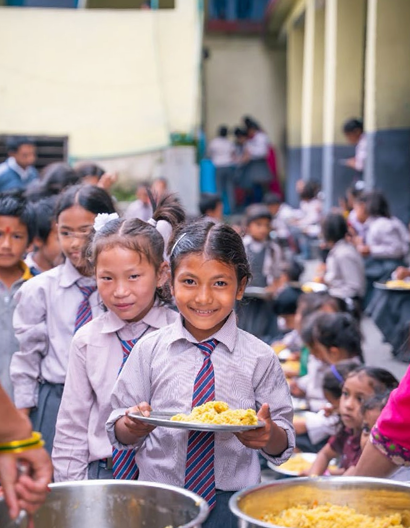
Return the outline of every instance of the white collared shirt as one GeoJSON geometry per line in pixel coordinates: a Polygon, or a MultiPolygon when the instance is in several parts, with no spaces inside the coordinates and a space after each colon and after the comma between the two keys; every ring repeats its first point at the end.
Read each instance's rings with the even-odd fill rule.
{"type": "MultiPolygon", "coordinates": [[[[144,337],[133,350],[114,388],[111,402],[114,410],[107,423],[107,430],[111,441],[117,448],[133,448],[119,444],[115,436],[115,422],[124,415],[126,409],[143,401],[149,402],[153,410],[164,411],[190,411],[192,403],[192,396],[195,379],[203,363],[204,356],[195,344],[197,340],[187,331],[180,316],[173,325],[144,337]]],[[[274,457],[261,452],[266,458],[279,465],[289,458],[294,448],[293,410],[288,386],[277,356],[270,347],[252,335],[236,327],[236,314],[232,312],[223,327],[212,336],[219,342],[211,356],[215,375],[215,399],[227,402],[231,408],[252,408],[258,411],[263,404],[268,402],[274,422],[286,431],[288,439],[288,447],[281,455],[274,457]]],[[[137,451],[136,458],[140,471],[140,480],[163,483],[184,487],[188,434],[187,430],[158,427],[135,445],[137,451]]],[[[215,478],[216,488],[229,491],[238,490],[260,481],[260,466],[258,458],[258,451],[247,448],[231,433],[217,433],[215,437],[215,478]]]]}
{"type": "MultiPolygon", "coordinates": [[[[38,399],[39,377],[53,384],[64,383],[67,369],[69,348],[74,333],[77,311],[80,304],[83,299],[83,295],[76,283],[82,286],[95,286],[95,279],[81,275],[68,259],[64,263],[35,277],[23,285],[16,295],[17,305],[14,313],[13,324],[20,347],[18,352],[13,355],[10,372],[14,388],[15,405],[19,408],[29,408],[37,406],[38,399]]],[[[89,300],[93,316],[99,315],[102,311],[102,306],[97,292],[93,292],[89,300]]]]}
{"type": "Polygon", "coordinates": [[[9,157],[6,162],[7,162],[8,166],[18,174],[23,181],[26,181],[30,176],[30,171],[27,169],[22,168],[17,162],[14,157],[9,157]]]}
{"type": "Polygon", "coordinates": [[[127,323],[110,311],[103,313],[78,331],[72,341],[67,376],[56,426],[53,454],[54,476],[55,481],[83,480],[88,478],[88,463],[112,456],[112,448],[105,429],[105,424],[112,410],[110,399],[123,359],[123,353],[120,339],[130,340],[170,324],[178,317],[177,313],[168,308],[155,305],[142,320],[134,323],[127,323]]]}

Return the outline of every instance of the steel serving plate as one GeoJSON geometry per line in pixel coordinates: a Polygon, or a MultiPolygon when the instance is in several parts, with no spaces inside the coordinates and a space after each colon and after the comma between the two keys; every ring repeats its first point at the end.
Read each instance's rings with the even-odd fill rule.
{"type": "Polygon", "coordinates": [[[129,413],[129,416],[150,425],[171,428],[192,430],[193,431],[218,432],[225,433],[223,432],[233,433],[246,431],[264,427],[265,423],[259,420],[257,425],[245,426],[236,425],[214,424],[197,423],[177,421],[171,421],[171,417],[177,414],[181,414],[181,411],[165,411],[161,412],[157,411],[152,411],[149,417],[147,417],[134,413],[129,413]]]}
{"type": "Polygon", "coordinates": [[[271,513],[275,515],[288,508],[300,505],[322,504],[347,505],[360,513],[374,516],[394,514],[398,512],[402,514],[405,527],[410,527],[410,483],[395,482],[390,480],[359,477],[325,477],[309,478],[303,477],[274,481],[257,485],[236,493],[230,499],[229,506],[234,515],[238,518],[238,528],[253,528],[260,527],[265,528],[282,527],[261,521],[260,519],[264,514],[271,513]]]}
{"type": "Polygon", "coordinates": [[[388,291],[401,292],[405,292],[410,293],[410,287],[397,287],[399,286],[393,287],[388,286],[384,283],[374,282],[373,284],[374,288],[381,290],[388,291]]]}

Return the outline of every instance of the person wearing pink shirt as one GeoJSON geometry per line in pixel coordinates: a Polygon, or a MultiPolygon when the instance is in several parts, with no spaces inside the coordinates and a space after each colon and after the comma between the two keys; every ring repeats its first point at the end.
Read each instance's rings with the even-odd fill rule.
{"type": "Polygon", "coordinates": [[[111,412],[110,397],[118,375],[132,348],[141,337],[170,324],[177,318],[177,313],[169,308],[171,298],[167,282],[168,265],[163,261],[164,239],[156,227],[156,222],[162,220],[174,227],[184,216],[181,206],[170,197],[165,197],[148,223],[138,219],[123,220],[106,218],[107,223],[99,228],[102,218],[96,218],[96,233],[90,248],[92,261],[95,269],[98,290],[106,311],[77,332],[72,341],[66,383],[57,422],[53,453],[54,474],[55,482],[64,481],[109,478],[135,479],[137,473],[132,461],[127,465],[126,457],[114,453],[105,430],[105,424],[111,412]],[[124,458],[122,466],[118,461],[121,456],[124,458]]]}

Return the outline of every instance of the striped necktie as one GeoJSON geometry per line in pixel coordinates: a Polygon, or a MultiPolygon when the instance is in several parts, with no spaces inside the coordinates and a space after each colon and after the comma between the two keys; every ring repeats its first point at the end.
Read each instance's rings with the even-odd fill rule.
{"type": "MultiPolygon", "coordinates": [[[[185,480],[185,488],[196,493],[204,498],[208,503],[211,510],[215,505],[216,496],[215,489],[214,458],[214,433],[207,433],[195,431],[190,431],[188,440],[185,480]]],[[[213,365],[211,359],[211,355],[218,343],[217,339],[212,339],[196,345],[205,357],[202,365],[196,377],[193,394],[192,403],[192,408],[215,399],[215,382],[213,365]]]]}
{"type": "MultiPolygon", "coordinates": [[[[112,451],[113,467],[113,479],[134,480],[138,479],[139,474],[139,470],[135,460],[135,449],[127,450],[119,450],[113,447],[112,451]]],[[[141,336],[137,338],[129,340],[123,340],[119,338],[118,333],[117,335],[122,345],[123,357],[118,375],[121,372],[129,356],[131,351],[141,336]]],[[[145,333],[149,327],[143,332],[145,333]]]]}
{"type": "Polygon", "coordinates": [[[85,324],[92,320],[92,313],[90,304],[89,299],[92,293],[97,290],[96,286],[81,286],[76,284],[83,296],[83,299],[80,304],[77,311],[75,323],[75,333],[85,324]]]}

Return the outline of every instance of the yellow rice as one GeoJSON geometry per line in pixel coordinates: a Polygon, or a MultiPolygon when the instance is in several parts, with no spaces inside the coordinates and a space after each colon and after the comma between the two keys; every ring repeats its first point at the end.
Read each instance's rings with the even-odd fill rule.
{"type": "Polygon", "coordinates": [[[404,528],[403,521],[401,514],[397,513],[389,515],[373,517],[368,515],[360,514],[355,510],[346,506],[340,506],[334,505],[328,504],[311,507],[303,506],[297,506],[283,510],[279,515],[266,514],[261,517],[262,521],[285,527],[298,528],[404,528]]]}
{"type": "Polygon", "coordinates": [[[194,423],[201,423],[221,425],[257,425],[258,421],[255,411],[251,409],[246,410],[242,409],[232,410],[225,402],[213,401],[194,408],[190,414],[180,414],[174,415],[171,419],[171,421],[180,421],[194,423]]]}

